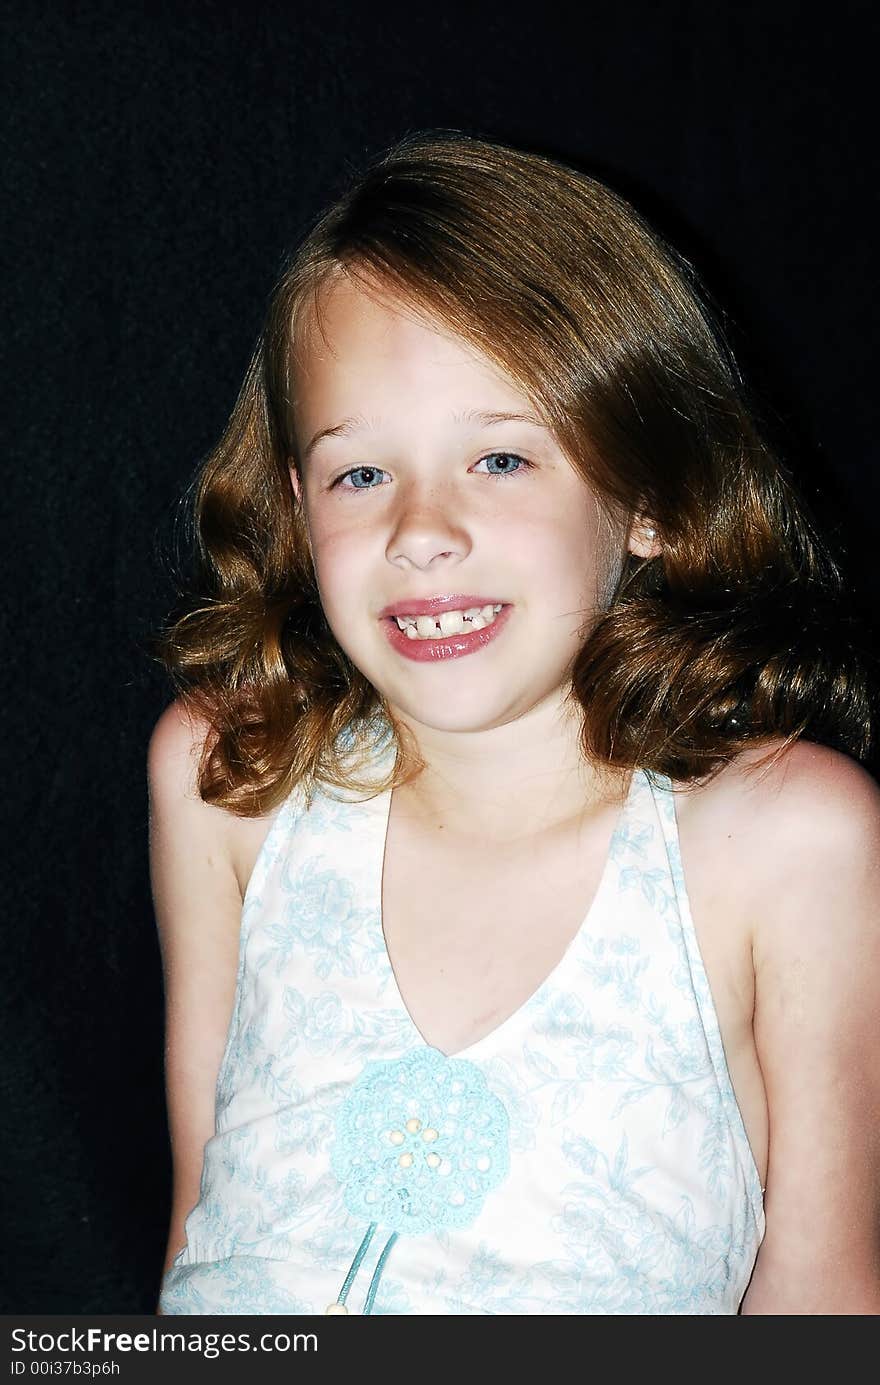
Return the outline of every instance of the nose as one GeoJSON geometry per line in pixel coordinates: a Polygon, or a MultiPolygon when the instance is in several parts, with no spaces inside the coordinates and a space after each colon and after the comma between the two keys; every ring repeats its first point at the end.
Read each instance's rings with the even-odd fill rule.
{"type": "Polygon", "coordinates": [[[454,565],[464,559],[471,550],[471,539],[452,493],[435,487],[430,490],[420,487],[411,487],[401,496],[386,550],[388,561],[400,568],[426,570],[435,565],[454,565]]]}

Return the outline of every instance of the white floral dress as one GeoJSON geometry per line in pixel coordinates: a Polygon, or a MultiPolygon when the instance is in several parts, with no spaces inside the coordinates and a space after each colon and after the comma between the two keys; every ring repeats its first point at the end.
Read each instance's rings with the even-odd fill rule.
{"type": "Polygon", "coordinates": [[[526,1003],[491,1033],[450,1059],[425,1044],[402,1001],[383,941],[381,879],[391,793],[361,803],[338,790],[320,792],[307,812],[299,789],[281,807],[258,858],[244,902],[236,996],[217,1087],[215,1136],[206,1144],[199,1200],[186,1221],[187,1242],[164,1277],[160,1303],[164,1314],[736,1314],[765,1229],[761,1187],[727,1071],[718,1024],[687,903],[670,782],[636,771],[618,820],[596,898],[562,960],[526,1003]]]}

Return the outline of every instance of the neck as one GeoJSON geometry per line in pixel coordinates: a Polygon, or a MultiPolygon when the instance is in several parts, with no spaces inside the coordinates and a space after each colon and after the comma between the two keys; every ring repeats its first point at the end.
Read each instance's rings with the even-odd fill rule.
{"type": "Polygon", "coordinates": [[[412,737],[427,768],[395,793],[408,812],[453,834],[499,847],[514,845],[573,823],[598,806],[622,797],[629,774],[584,759],[580,744],[580,709],[561,701],[543,704],[510,722],[475,732],[446,731],[426,726],[396,711],[395,715],[412,737]]]}

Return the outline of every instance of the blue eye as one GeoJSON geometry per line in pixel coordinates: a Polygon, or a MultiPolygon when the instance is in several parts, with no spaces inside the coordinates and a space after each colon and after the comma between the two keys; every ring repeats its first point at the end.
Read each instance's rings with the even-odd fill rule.
{"type": "MultiPolygon", "coordinates": [[[[333,488],[338,486],[349,477],[363,476],[366,475],[373,477],[384,474],[379,468],[368,466],[363,466],[344,473],[333,482],[333,488]]],[[[351,486],[342,487],[344,489],[366,489],[375,488],[369,481],[363,485],[352,484],[351,486]]]]}
{"type": "Polygon", "coordinates": [[[492,471],[484,473],[496,477],[518,474],[522,469],[530,469],[532,464],[516,454],[504,452],[496,452],[482,457],[478,465],[484,461],[488,462],[501,459],[518,464],[515,470],[509,467],[501,471],[492,471]]]}

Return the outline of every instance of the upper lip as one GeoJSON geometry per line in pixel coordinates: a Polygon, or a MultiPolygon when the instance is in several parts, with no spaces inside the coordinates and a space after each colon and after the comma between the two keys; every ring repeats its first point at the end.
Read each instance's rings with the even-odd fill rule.
{"type": "Polygon", "coordinates": [[[436,615],[448,610],[459,610],[463,611],[476,607],[505,604],[495,597],[455,594],[432,597],[404,599],[387,606],[380,612],[380,618],[385,618],[410,615],[436,615]]]}

